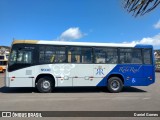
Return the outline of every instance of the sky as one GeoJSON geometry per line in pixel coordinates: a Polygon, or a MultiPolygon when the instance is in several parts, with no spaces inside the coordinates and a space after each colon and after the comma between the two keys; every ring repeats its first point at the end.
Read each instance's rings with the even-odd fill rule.
{"type": "Polygon", "coordinates": [[[154,46],[154,49],[160,49],[160,6],[148,14],[141,16],[135,17],[128,13],[123,7],[122,0],[0,0],[0,45],[10,46],[13,40],[13,39],[24,40],[46,40],[52,41],[56,40],[63,41],[86,42],[124,43],[151,44],[154,46]]]}

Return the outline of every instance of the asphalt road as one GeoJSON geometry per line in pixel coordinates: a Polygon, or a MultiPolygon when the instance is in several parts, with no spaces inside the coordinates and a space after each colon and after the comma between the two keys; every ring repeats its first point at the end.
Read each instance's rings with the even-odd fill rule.
{"type": "MultiPolygon", "coordinates": [[[[4,74],[0,73],[0,111],[160,111],[160,73],[156,73],[156,82],[153,84],[149,86],[143,87],[125,87],[121,93],[110,93],[104,88],[87,87],[75,88],[70,87],[68,88],[57,88],[56,87],[55,92],[46,94],[38,93],[36,89],[32,88],[7,88],[3,87],[3,78],[4,74]]],[[[154,119],[160,119],[160,117],[158,118],[151,118],[154,119]]],[[[92,118],[96,120],[98,119],[96,118],[92,118]]],[[[90,118],[85,118],[88,119],[92,119],[90,118]]],[[[81,118],[77,118],[75,119],[79,119],[81,118]]],[[[121,118],[119,119],[123,119],[125,118],[121,118]]],[[[60,119],[62,118],[57,118],[60,119]]],[[[145,118],[140,118],[143,119],[145,118]]]]}

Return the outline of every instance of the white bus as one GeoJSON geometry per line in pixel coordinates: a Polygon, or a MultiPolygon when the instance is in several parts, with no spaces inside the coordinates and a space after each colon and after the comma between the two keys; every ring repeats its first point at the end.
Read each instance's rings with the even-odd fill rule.
{"type": "Polygon", "coordinates": [[[124,86],[147,86],[154,83],[155,79],[153,53],[153,47],[150,45],[123,44],[93,43],[72,42],[52,41],[45,41],[23,40],[15,40],[12,44],[11,53],[9,59],[7,71],[6,70],[5,85],[8,87],[36,87],[39,91],[44,93],[51,92],[54,87],[69,86],[106,86],[110,92],[120,92],[124,86]],[[147,69],[147,71],[143,71],[147,69]]]}

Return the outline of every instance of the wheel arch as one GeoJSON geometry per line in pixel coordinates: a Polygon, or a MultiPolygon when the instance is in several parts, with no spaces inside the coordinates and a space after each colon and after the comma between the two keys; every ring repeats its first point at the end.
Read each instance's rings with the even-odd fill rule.
{"type": "Polygon", "coordinates": [[[35,87],[37,83],[40,78],[45,77],[49,77],[53,79],[55,85],[56,82],[54,76],[52,74],[48,74],[46,73],[44,74],[40,74],[36,77],[35,82],[35,87]]]}
{"type": "Polygon", "coordinates": [[[125,81],[124,80],[124,76],[118,73],[113,73],[111,74],[107,77],[107,82],[108,84],[108,80],[112,77],[117,77],[121,79],[124,85],[125,81]]]}

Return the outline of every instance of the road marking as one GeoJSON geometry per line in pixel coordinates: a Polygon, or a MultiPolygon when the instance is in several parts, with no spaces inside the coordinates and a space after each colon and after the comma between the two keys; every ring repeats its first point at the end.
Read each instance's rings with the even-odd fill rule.
{"type": "Polygon", "coordinates": [[[151,98],[143,98],[143,100],[146,100],[151,98]]]}
{"type": "Polygon", "coordinates": [[[114,97],[116,98],[112,98],[112,100],[136,100],[141,98],[138,97],[114,97]]]}

